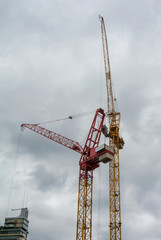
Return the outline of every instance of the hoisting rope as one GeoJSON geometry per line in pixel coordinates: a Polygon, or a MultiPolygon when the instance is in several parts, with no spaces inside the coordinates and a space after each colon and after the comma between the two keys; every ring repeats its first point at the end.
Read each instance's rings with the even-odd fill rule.
{"type": "Polygon", "coordinates": [[[10,208],[10,205],[13,200],[12,197],[13,199],[13,193],[15,181],[16,176],[17,164],[18,157],[20,144],[21,142],[21,138],[22,134],[23,133],[19,132],[19,135],[18,135],[16,147],[13,158],[14,161],[11,163],[13,163],[12,168],[12,174],[10,176],[9,185],[7,191],[8,189],[8,194],[6,195],[8,195],[6,203],[6,209],[5,216],[7,216],[10,208]]]}
{"type": "Polygon", "coordinates": [[[80,113],[68,116],[68,117],[63,118],[49,121],[38,123],[35,125],[46,124],[56,122],[64,120],[68,120],[71,119],[69,120],[76,118],[83,117],[92,113],[96,111],[96,109],[95,109],[85,112],[80,113]]]}

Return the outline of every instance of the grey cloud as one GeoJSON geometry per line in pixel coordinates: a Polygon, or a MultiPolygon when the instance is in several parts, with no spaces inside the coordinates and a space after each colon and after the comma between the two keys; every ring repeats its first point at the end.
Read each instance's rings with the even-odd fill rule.
{"type": "MultiPolygon", "coordinates": [[[[0,2],[0,28],[1,32],[0,47],[0,85],[1,99],[0,103],[1,113],[0,117],[1,165],[3,170],[1,181],[2,201],[0,208],[3,216],[5,216],[8,188],[17,151],[16,179],[14,180],[12,197],[7,207],[21,205],[25,188],[30,192],[29,204],[30,212],[30,230],[29,239],[41,239],[75,238],[77,195],[79,165],[78,167],[79,155],[47,139],[28,130],[21,134],[21,139],[18,144],[20,126],[22,122],[36,123],[61,118],[101,106],[106,108],[106,97],[103,62],[100,34],[100,24],[98,20],[98,14],[103,14],[108,33],[111,67],[116,96],[122,116],[122,134],[125,139],[125,148],[120,154],[121,183],[122,229],[123,239],[155,240],[161,238],[159,227],[160,203],[160,120],[161,116],[160,107],[160,10],[160,1],[143,0],[137,3],[133,1],[93,1],[58,1],[46,0],[22,1],[18,0],[10,1],[6,0],[0,2]],[[18,196],[18,200],[14,200],[14,196],[18,196]]],[[[97,169],[94,175],[93,240],[97,237],[99,224],[101,238],[106,240],[109,233],[108,224],[108,170],[102,173],[101,187],[98,182],[99,176],[97,169]],[[100,213],[100,222],[96,221],[100,213]]],[[[87,135],[93,116],[45,127],[72,139],[81,142],[87,135]]]]}
{"type": "Polygon", "coordinates": [[[61,187],[65,184],[67,176],[63,174],[57,173],[57,171],[49,170],[46,169],[45,165],[38,165],[36,168],[30,175],[32,179],[31,181],[35,183],[36,184],[36,188],[40,191],[50,191],[52,189],[56,189],[63,188],[61,187]]]}

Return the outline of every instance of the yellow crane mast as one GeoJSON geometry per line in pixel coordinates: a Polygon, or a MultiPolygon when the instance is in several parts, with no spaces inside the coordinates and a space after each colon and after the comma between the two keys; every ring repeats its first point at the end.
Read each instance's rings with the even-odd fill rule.
{"type": "Polygon", "coordinates": [[[119,149],[123,148],[124,143],[123,139],[119,137],[120,117],[120,112],[116,112],[115,110],[113,92],[112,88],[111,73],[109,55],[107,37],[104,21],[103,17],[99,15],[99,18],[101,22],[101,28],[102,40],[104,60],[105,72],[106,83],[107,93],[108,113],[109,125],[109,132],[107,132],[107,127],[105,126],[103,127],[103,131],[102,131],[106,137],[109,137],[109,144],[114,150],[114,154],[113,159],[109,164],[109,198],[110,218],[110,225],[109,223],[110,231],[110,240],[121,240],[121,215],[120,192],[120,181],[119,158],[119,149]]]}

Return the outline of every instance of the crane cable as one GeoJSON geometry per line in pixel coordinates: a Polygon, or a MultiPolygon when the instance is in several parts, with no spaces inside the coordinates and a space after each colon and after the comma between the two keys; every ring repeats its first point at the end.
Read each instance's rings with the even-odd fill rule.
{"type": "Polygon", "coordinates": [[[45,124],[56,122],[64,120],[70,120],[68,119],[73,120],[71,119],[82,117],[90,114],[94,112],[96,109],[95,109],[85,112],[80,113],[68,116],[68,117],[63,118],[49,121],[37,123],[36,125],[45,124]]]}
{"type": "Polygon", "coordinates": [[[15,181],[16,176],[17,162],[19,152],[19,148],[21,140],[22,133],[20,131],[17,139],[16,148],[16,149],[14,153],[14,159],[12,169],[12,174],[10,176],[8,191],[6,205],[5,216],[7,216],[9,211],[10,205],[13,199],[12,200],[13,196],[13,193],[15,181]]]}

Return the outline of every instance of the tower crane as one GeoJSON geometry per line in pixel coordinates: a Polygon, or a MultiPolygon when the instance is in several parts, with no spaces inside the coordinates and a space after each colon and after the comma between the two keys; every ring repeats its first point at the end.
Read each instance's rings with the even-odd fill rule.
{"type": "Polygon", "coordinates": [[[119,137],[120,119],[120,112],[116,112],[114,104],[113,90],[112,88],[111,73],[109,55],[107,37],[104,20],[102,16],[98,16],[101,22],[101,28],[102,40],[104,60],[105,72],[107,95],[109,127],[109,131],[108,133],[107,128],[104,124],[102,131],[106,137],[109,137],[109,146],[111,146],[114,150],[114,154],[113,159],[109,164],[109,201],[110,223],[109,228],[110,226],[110,240],[121,240],[121,215],[120,192],[120,181],[119,158],[119,149],[122,149],[124,145],[124,142],[123,138],[119,137]]]}
{"type": "Polygon", "coordinates": [[[76,240],[92,240],[92,204],[93,182],[93,171],[98,168],[101,162],[106,163],[113,160],[114,153],[113,148],[109,147],[110,146],[104,144],[99,146],[101,134],[102,132],[105,115],[104,109],[99,108],[96,112],[91,126],[84,146],[83,148],[79,143],[72,140],[54,132],[42,127],[38,124],[30,124],[24,123],[20,126],[23,128],[27,128],[47,138],[64,146],[81,154],[79,162],[79,177],[78,198],[77,223],[76,240]]]}
{"type": "Polygon", "coordinates": [[[79,143],[54,132],[40,126],[40,124],[30,124],[24,123],[20,126],[23,128],[27,128],[47,138],[81,154],[79,162],[79,176],[78,197],[77,220],[76,236],[76,240],[92,240],[92,210],[93,178],[93,171],[98,168],[101,162],[105,163],[109,162],[109,176],[110,220],[110,240],[121,240],[121,217],[120,194],[120,182],[119,159],[119,149],[123,149],[124,143],[123,138],[120,138],[119,134],[120,120],[120,112],[116,112],[114,102],[112,86],[110,65],[108,49],[107,38],[104,21],[103,17],[99,16],[101,23],[101,28],[103,48],[105,71],[106,84],[107,92],[108,114],[109,122],[109,132],[107,126],[102,123],[104,123],[105,113],[103,109],[99,108],[96,112],[91,126],[84,146],[83,148],[79,143]],[[105,137],[109,137],[109,146],[105,144],[101,146],[99,145],[100,141],[101,133],[105,134],[105,137]]]}

